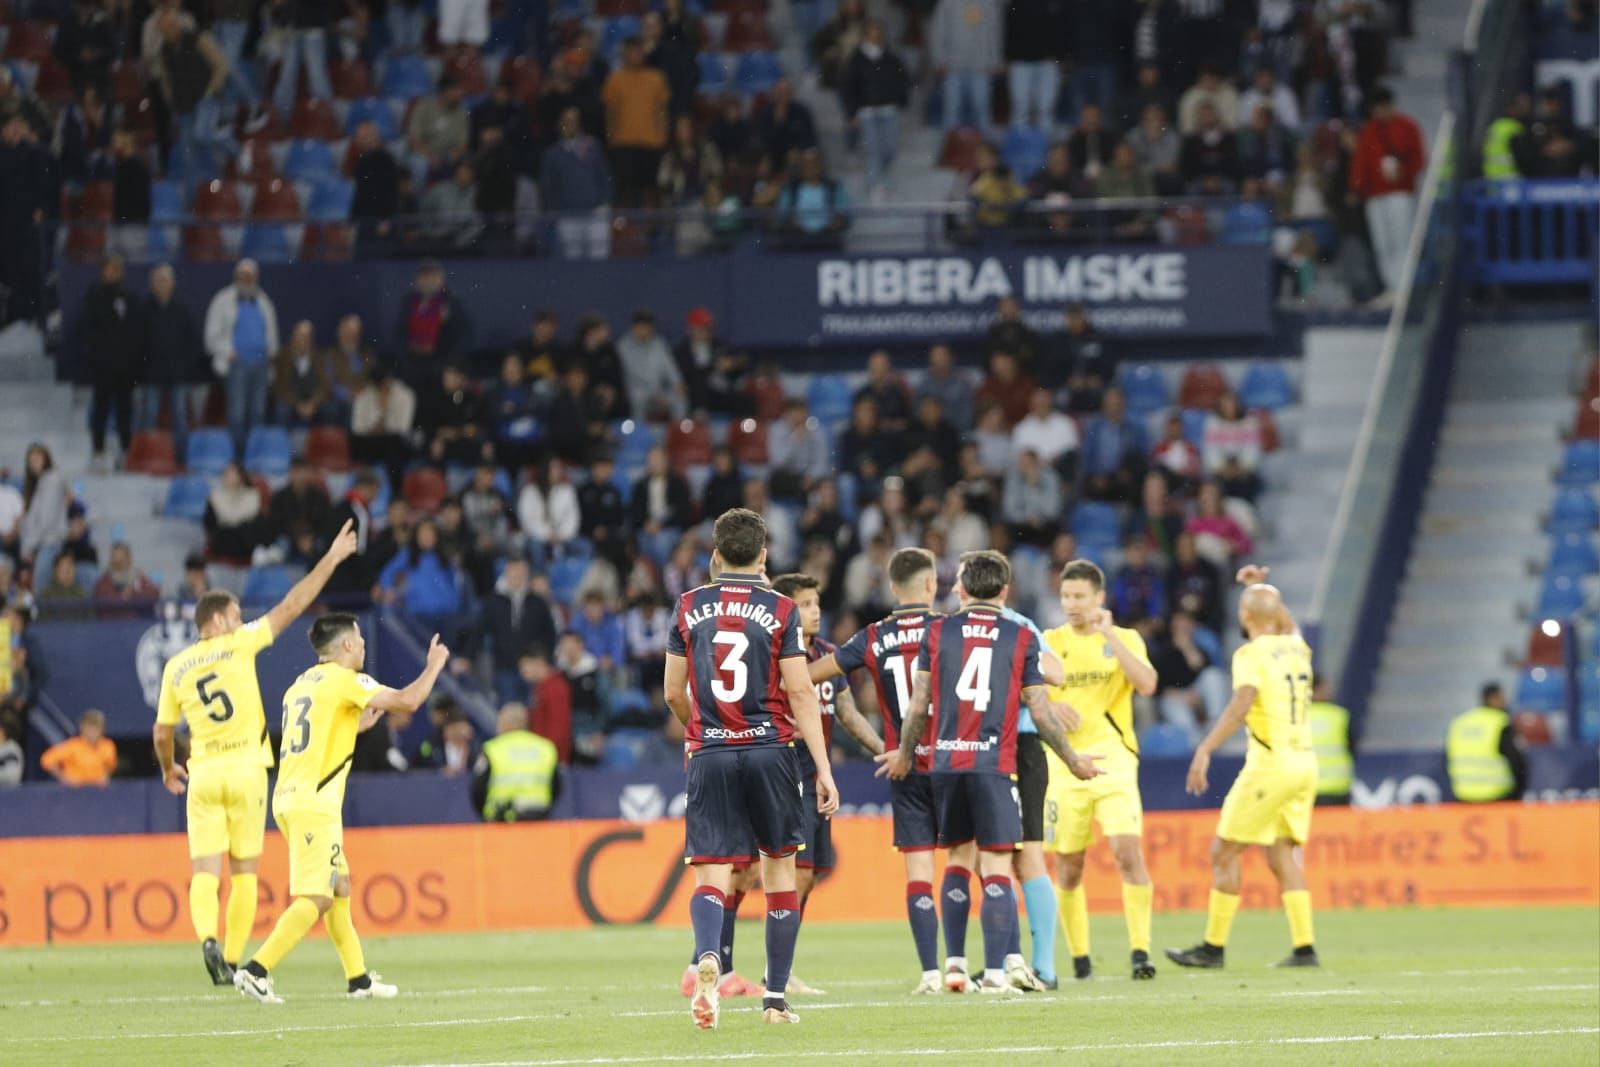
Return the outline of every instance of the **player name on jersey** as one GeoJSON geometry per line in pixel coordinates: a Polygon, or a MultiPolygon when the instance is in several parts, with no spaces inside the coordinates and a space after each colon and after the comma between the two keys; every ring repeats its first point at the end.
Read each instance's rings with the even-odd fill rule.
{"type": "Polygon", "coordinates": [[[725,616],[735,616],[755,623],[771,634],[776,634],[782,623],[764,604],[735,601],[714,601],[702,605],[687,612],[684,617],[684,625],[693,628],[708,621],[725,616]]]}

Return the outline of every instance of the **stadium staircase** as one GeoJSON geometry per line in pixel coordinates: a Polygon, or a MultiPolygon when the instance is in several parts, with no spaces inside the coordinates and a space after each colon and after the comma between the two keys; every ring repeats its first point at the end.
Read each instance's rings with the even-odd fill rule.
{"type": "Polygon", "coordinates": [[[1439,445],[1366,721],[1365,745],[1403,749],[1438,748],[1450,717],[1477,703],[1479,685],[1488,680],[1508,681],[1525,643],[1548,541],[1540,530],[1552,493],[1552,473],[1562,461],[1562,430],[1570,425],[1574,404],[1570,389],[1574,355],[1582,346],[1581,323],[1520,323],[1513,325],[1470,325],[1463,330],[1439,445]]]}

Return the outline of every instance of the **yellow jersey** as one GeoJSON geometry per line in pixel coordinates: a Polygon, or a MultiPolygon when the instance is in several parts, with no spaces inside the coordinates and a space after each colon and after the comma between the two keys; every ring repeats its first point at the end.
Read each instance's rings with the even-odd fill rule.
{"type": "Polygon", "coordinates": [[[368,675],[325,661],[304,672],[285,693],[283,704],[283,733],[280,747],[278,775],[273,798],[273,811],[313,811],[337,817],[341,816],[345,787],[362,713],[380,685],[368,675]]]}
{"type": "Polygon", "coordinates": [[[1245,724],[1250,740],[1247,759],[1274,758],[1296,753],[1311,753],[1314,749],[1309,711],[1312,685],[1312,654],[1309,645],[1298,635],[1263,635],[1250,641],[1236,651],[1232,661],[1232,681],[1235,689],[1251,685],[1256,691],[1255,699],[1247,714],[1245,724]]]}
{"type": "MultiPolygon", "coordinates": [[[[1045,645],[1062,660],[1066,684],[1047,687],[1050,700],[1071,706],[1080,715],[1080,726],[1069,733],[1069,742],[1076,752],[1099,755],[1102,769],[1137,768],[1138,743],[1134,728],[1132,701],[1133,687],[1105,636],[1096,631],[1080,635],[1068,624],[1044,632],[1045,645]]],[[[1142,638],[1133,628],[1113,627],[1115,635],[1141,660],[1148,663],[1148,655],[1142,638]]],[[[1059,763],[1053,752],[1046,748],[1049,758],[1059,763]]]]}
{"type": "Polygon", "coordinates": [[[255,656],[275,640],[268,619],[264,616],[227,634],[199,641],[164,664],[156,721],[161,725],[176,726],[181,719],[188,723],[191,740],[189,766],[234,760],[255,767],[271,767],[273,760],[256,671],[255,656]]]}

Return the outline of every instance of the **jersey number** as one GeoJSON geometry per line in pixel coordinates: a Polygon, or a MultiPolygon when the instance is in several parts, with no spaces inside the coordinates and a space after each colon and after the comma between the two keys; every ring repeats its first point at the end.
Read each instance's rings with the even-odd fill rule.
{"type": "Polygon", "coordinates": [[[311,730],[309,715],[313,701],[307,697],[301,697],[292,704],[285,702],[283,709],[283,732],[286,745],[285,753],[290,755],[302,753],[309,745],[311,730]],[[290,723],[291,707],[298,709],[298,713],[294,718],[294,726],[298,728],[298,735],[290,738],[290,723]]]}
{"type": "Polygon", "coordinates": [[[982,713],[987,710],[991,697],[992,647],[980,646],[971,650],[956,683],[955,695],[964,702],[970,702],[977,712],[982,713]]]}
{"type": "Polygon", "coordinates": [[[885,662],[893,681],[900,714],[904,715],[909,710],[911,699],[910,675],[911,671],[910,658],[905,655],[895,655],[885,662]]]}
{"type": "Polygon", "coordinates": [[[1305,702],[1304,692],[1310,685],[1310,676],[1304,672],[1299,674],[1286,674],[1284,677],[1289,690],[1290,708],[1290,724],[1296,724],[1301,716],[1301,709],[1305,702]]]}
{"type": "Polygon", "coordinates": [[[712,642],[714,646],[724,646],[726,650],[716,668],[718,674],[713,678],[711,687],[713,695],[721,702],[739,702],[745,697],[748,684],[748,670],[744,658],[749,646],[749,638],[741,631],[721,631],[714,636],[712,642]],[[724,675],[732,676],[730,682],[724,683],[724,675]]]}
{"type": "Polygon", "coordinates": [[[230,698],[223,690],[208,690],[208,686],[217,681],[218,675],[213,672],[197,679],[196,686],[199,698],[207,710],[208,718],[219,723],[228,721],[233,715],[235,710],[230,698]],[[220,704],[220,709],[213,708],[213,704],[220,704]]]}

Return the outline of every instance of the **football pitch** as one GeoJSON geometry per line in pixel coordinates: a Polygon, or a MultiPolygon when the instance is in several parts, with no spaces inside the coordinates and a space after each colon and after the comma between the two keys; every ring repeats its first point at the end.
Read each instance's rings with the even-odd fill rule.
{"type": "MultiPolygon", "coordinates": [[[[796,999],[800,1027],[766,1027],[753,999],[725,1000],[720,1030],[696,1032],[677,984],[690,950],[687,930],[619,927],[580,932],[367,939],[367,963],[403,990],[395,1002],[347,1002],[333,948],[322,938],[302,944],[275,975],[286,1006],[265,1007],[207,983],[196,947],[188,945],[0,950],[0,1064],[123,1067],[199,1062],[232,1065],[718,1064],[786,1057],[861,1063],[897,1063],[949,1054],[1029,1063],[1075,1058],[1092,1063],[1600,1064],[1600,914],[1593,909],[1331,912],[1316,916],[1323,971],[1268,969],[1286,952],[1286,925],[1279,912],[1241,912],[1225,971],[1192,973],[1165,963],[1151,984],[1129,981],[1120,916],[1094,917],[1096,979],[1064,983],[1060,992],[1002,999],[974,996],[911,997],[918,971],[904,925],[817,925],[802,932],[796,971],[829,995],[796,999]]],[[[1156,915],[1157,948],[1195,942],[1204,920],[1198,914],[1156,915]]],[[[741,973],[760,975],[761,925],[742,921],[735,957],[741,973]]]]}

